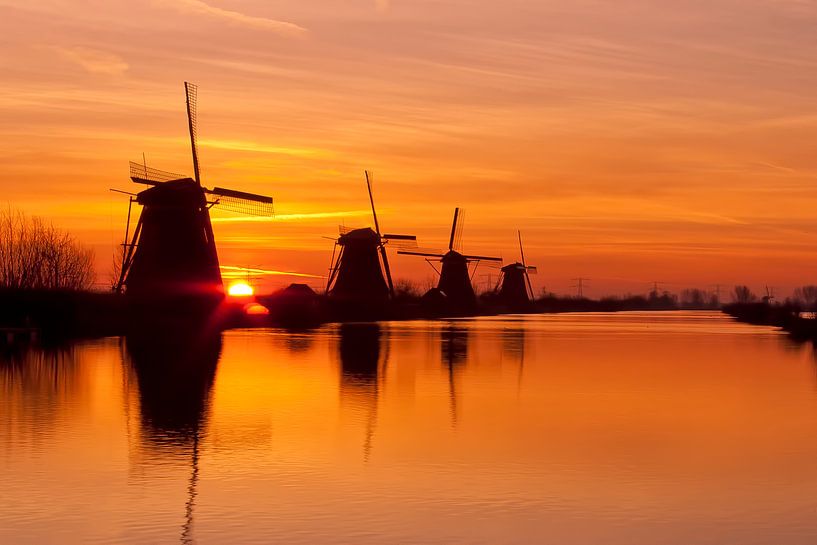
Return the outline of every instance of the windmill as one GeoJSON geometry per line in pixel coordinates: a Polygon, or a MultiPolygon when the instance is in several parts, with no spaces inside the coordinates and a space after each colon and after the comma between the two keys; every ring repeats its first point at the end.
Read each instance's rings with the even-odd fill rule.
{"type": "Polygon", "coordinates": [[[373,197],[371,178],[369,172],[364,171],[375,229],[367,228],[348,230],[342,227],[334,248],[330,266],[330,272],[327,284],[327,294],[337,300],[372,303],[383,303],[395,293],[385,244],[392,243],[405,245],[416,244],[416,235],[381,234],[373,197]]]}
{"type": "MultiPolygon", "coordinates": [[[[454,248],[461,246],[462,231],[461,212],[460,208],[455,208],[447,252],[408,250],[399,250],[398,254],[422,256],[431,264],[431,258],[439,259],[442,267],[439,271],[435,268],[439,275],[439,280],[436,291],[444,296],[446,305],[449,310],[462,311],[469,311],[474,309],[476,305],[476,295],[473,288],[469,271],[470,264],[475,263],[475,269],[481,261],[501,263],[503,258],[472,255],[464,255],[454,248]]],[[[427,296],[431,295],[430,291],[427,296]]]]}
{"type": "Polygon", "coordinates": [[[516,262],[502,267],[500,278],[497,285],[500,298],[510,305],[527,305],[535,298],[529,275],[537,272],[537,268],[526,264],[520,231],[517,231],[518,237],[521,262],[516,262]]]}
{"type": "Polygon", "coordinates": [[[192,178],[151,168],[144,164],[130,162],[130,176],[132,181],[150,187],[130,197],[121,269],[114,291],[142,296],[223,294],[223,287],[209,210],[217,205],[226,210],[257,216],[269,216],[273,214],[273,198],[219,187],[208,189],[201,184],[196,135],[197,86],[185,81],[186,104],[194,174],[192,178]],[[129,243],[129,231],[133,202],[143,207],[129,243]]]}

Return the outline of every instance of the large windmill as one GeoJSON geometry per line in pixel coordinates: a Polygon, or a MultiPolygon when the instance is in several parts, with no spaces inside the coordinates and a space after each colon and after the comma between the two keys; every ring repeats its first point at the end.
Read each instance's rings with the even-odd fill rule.
{"type": "Polygon", "coordinates": [[[219,187],[208,189],[201,184],[196,137],[196,115],[197,87],[185,81],[186,104],[194,174],[193,178],[149,168],[146,164],[130,163],[130,177],[133,182],[151,187],[130,197],[121,270],[114,291],[140,296],[203,295],[224,294],[218,258],[209,212],[210,208],[217,205],[227,210],[251,215],[270,216],[273,212],[273,198],[219,187]],[[131,209],[134,202],[143,207],[132,236],[129,236],[131,209]]]}
{"type": "Polygon", "coordinates": [[[502,267],[500,278],[497,285],[500,298],[506,303],[512,305],[528,305],[535,297],[529,275],[537,272],[536,267],[527,265],[525,258],[520,231],[517,231],[518,237],[521,262],[516,262],[502,267]]]}
{"type": "Polygon", "coordinates": [[[369,173],[365,170],[365,176],[375,229],[367,228],[348,230],[341,228],[340,236],[335,242],[327,285],[327,293],[331,298],[341,301],[372,303],[383,303],[395,293],[386,248],[387,243],[408,244],[416,244],[416,235],[381,234],[373,197],[372,185],[369,173]]]}
{"type": "Polygon", "coordinates": [[[495,262],[501,262],[503,258],[474,255],[465,255],[455,249],[461,245],[462,229],[461,212],[459,208],[455,208],[447,253],[412,250],[400,250],[397,254],[413,255],[439,259],[441,263],[441,268],[438,272],[439,278],[437,290],[445,296],[446,305],[450,311],[472,311],[476,305],[476,296],[471,281],[472,274],[469,273],[469,267],[473,262],[475,271],[480,261],[495,262]]]}

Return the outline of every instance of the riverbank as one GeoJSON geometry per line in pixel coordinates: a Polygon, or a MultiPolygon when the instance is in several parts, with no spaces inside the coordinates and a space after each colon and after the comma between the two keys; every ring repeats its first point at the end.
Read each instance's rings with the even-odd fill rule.
{"type": "Polygon", "coordinates": [[[742,322],[757,325],[764,325],[778,327],[789,333],[794,338],[805,340],[817,340],[817,320],[804,317],[800,307],[793,305],[771,305],[764,302],[759,303],[734,303],[723,306],[723,312],[742,322]]]}
{"type": "Polygon", "coordinates": [[[265,327],[309,328],[328,323],[363,321],[395,321],[517,314],[678,310],[680,306],[671,299],[642,297],[590,299],[549,295],[526,304],[510,305],[490,294],[480,298],[478,306],[468,311],[458,311],[430,306],[421,297],[404,296],[385,304],[375,305],[339,302],[308,290],[284,290],[272,295],[243,298],[200,297],[196,298],[166,297],[136,300],[120,294],[99,292],[44,290],[0,290],[0,328],[38,331],[44,339],[93,338],[124,335],[133,330],[171,330],[181,327],[205,327],[211,330],[265,327]]]}

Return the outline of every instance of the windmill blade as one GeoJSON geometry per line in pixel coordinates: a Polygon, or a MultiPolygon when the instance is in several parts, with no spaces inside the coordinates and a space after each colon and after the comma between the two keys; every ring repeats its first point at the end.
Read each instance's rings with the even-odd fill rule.
{"type": "Polygon", "coordinates": [[[444,257],[444,254],[440,252],[428,252],[412,250],[398,250],[397,254],[404,255],[411,255],[427,257],[431,257],[440,258],[444,257]]]}
{"type": "Polygon", "coordinates": [[[462,242],[463,236],[463,231],[465,219],[465,214],[466,210],[460,207],[454,240],[454,249],[461,251],[463,246],[462,242]]]}
{"type": "Polygon", "coordinates": [[[525,259],[524,254],[521,236],[521,232],[522,231],[518,230],[518,236],[520,251],[525,278],[528,290],[529,290],[531,299],[535,299],[535,295],[533,289],[531,281],[529,277],[530,274],[536,274],[537,270],[536,267],[531,267],[527,266],[525,259]]]}
{"type": "Polygon", "coordinates": [[[372,183],[369,171],[364,171],[367,187],[369,197],[372,210],[373,217],[375,228],[375,232],[380,235],[379,223],[377,218],[375,206],[373,198],[372,183]]]}
{"type": "Polygon", "coordinates": [[[225,210],[256,216],[269,217],[274,215],[273,201],[272,197],[217,187],[211,190],[205,190],[206,193],[217,196],[215,203],[225,210]]]}
{"type": "Polygon", "coordinates": [[[455,208],[452,225],[449,242],[448,249],[453,251],[455,241],[458,219],[460,210],[459,207],[455,208]]]}
{"type": "Polygon", "coordinates": [[[197,102],[197,86],[189,82],[184,82],[186,97],[186,104],[190,137],[194,171],[195,181],[201,186],[197,147],[197,120],[196,116],[197,102]]]}
{"type": "Polygon", "coordinates": [[[166,182],[184,180],[193,180],[187,176],[169,172],[149,167],[141,163],[129,161],[130,179],[136,183],[148,185],[157,185],[166,182]]]}
{"type": "Polygon", "coordinates": [[[402,249],[417,248],[417,240],[416,236],[412,235],[386,234],[382,235],[382,239],[398,249],[402,249]]]}
{"type": "Polygon", "coordinates": [[[475,255],[464,255],[462,256],[468,260],[481,261],[498,262],[500,263],[504,260],[500,257],[479,256],[475,255]]]}
{"type": "Polygon", "coordinates": [[[394,287],[390,268],[388,260],[388,255],[385,246],[381,244],[379,248],[388,285],[389,293],[390,297],[394,297],[394,287]]]}

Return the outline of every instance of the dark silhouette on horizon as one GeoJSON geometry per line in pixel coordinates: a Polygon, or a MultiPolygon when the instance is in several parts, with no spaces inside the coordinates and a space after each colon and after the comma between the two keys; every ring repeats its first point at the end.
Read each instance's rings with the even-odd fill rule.
{"type": "Polygon", "coordinates": [[[366,183],[373,217],[374,229],[367,227],[347,231],[343,227],[333,249],[326,291],[330,299],[349,308],[354,304],[376,309],[381,308],[394,296],[394,287],[386,247],[387,243],[416,244],[416,237],[412,235],[382,234],[376,211],[369,172],[365,171],[366,183]]]}
{"type": "Polygon", "coordinates": [[[498,296],[501,301],[513,310],[524,310],[529,308],[535,299],[535,296],[529,275],[537,272],[536,267],[528,266],[525,258],[520,231],[517,231],[518,237],[521,261],[512,263],[501,268],[498,296]]]}
{"type": "Polygon", "coordinates": [[[472,285],[469,266],[472,262],[477,266],[480,261],[484,261],[501,263],[502,259],[497,257],[466,255],[457,250],[461,246],[462,230],[462,216],[460,208],[455,208],[447,252],[442,252],[411,250],[399,250],[397,254],[412,255],[439,259],[441,266],[440,270],[434,269],[439,275],[437,287],[430,290],[424,297],[427,305],[444,314],[466,314],[475,312],[477,305],[477,298],[472,285]]]}
{"type": "Polygon", "coordinates": [[[115,291],[140,299],[153,299],[170,296],[214,297],[223,294],[223,286],[209,210],[215,204],[239,213],[258,215],[272,215],[272,198],[221,188],[208,189],[201,184],[196,137],[197,86],[185,82],[187,112],[193,164],[194,178],[149,168],[144,164],[130,163],[130,177],[133,182],[152,186],[129,198],[128,217],[123,246],[124,250],[115,291]],[[144,206],[131,237],[129,232],[132,203],[144,206]]]}

